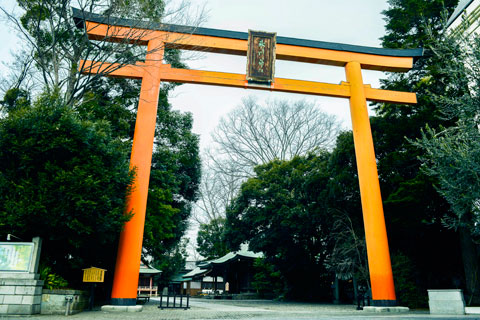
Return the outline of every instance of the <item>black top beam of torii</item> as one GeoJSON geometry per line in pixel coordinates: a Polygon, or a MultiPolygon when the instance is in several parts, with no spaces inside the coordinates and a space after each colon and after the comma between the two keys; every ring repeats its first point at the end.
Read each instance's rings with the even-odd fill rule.
{"type": "MultiPolygon", "coordinates": [[[[248,40],[248,33],[235,31],[198,27],[169,24],[160,23],[106,16],[94,13],[83,11],[72,7],[74,21],[79,27],[83,26],[84,21],[89,21],[104,24],[127,27],[187,34],[242,40],[248,40]]],[[[378,55],[396,57],[409,57],[418,58],[423,56],[424,48],[406,49],[397,49],[370,47],[330,42],[310,40],[287,37],[277,36],[276,43],[280,44],[321,49],[378,55]]]]}

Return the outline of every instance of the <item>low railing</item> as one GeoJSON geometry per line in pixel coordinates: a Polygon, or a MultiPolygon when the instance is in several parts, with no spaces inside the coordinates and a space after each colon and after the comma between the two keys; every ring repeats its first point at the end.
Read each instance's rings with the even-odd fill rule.
{"type": "Polygon", "coordinates": [[[145,286],[139,286],[137,289],[138,296],[139,295],[143,293],[141,292],[145,292],[148,293],[151,297],[152,295],[157,296],[158,292],[158,286],[151,286],[153,287],[145,286]]]}
{"type": "Polygon", "coordinates": [[[190,295],[160,295],[160,303],[158,307],[159,308],[161,309],[170,308],[185,309],[186,310],[190,308],[189,303],[190,295]]]}

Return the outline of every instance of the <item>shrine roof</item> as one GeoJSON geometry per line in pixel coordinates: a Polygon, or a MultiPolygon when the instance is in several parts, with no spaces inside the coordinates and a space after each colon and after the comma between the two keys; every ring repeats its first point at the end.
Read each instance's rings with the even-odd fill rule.
{"type": "Polygon", "coordinates": [[[146,265],[142,263],[141,262],[139,273],[142,274],[157,274],[163,272],[159,270],[150,266],[146,265]]]}
{"type": "Polygon", "coordinates": [[[218,265],[226,263],[230,261],[234,261],[236,259],[243,258],[252,259],[261,258],[264,256],[263,253],[257,253],[243,249],[242,250],[234,252],[230,252],[223,256],[217,259],[209,261],[207,265],[218,265]]]}
{"type": "Polygon", "coordinates": [[[196,267],[196,268],[189,272],[183,275],[184,278],[192,278],[196,276],[204,275],[210,271],[211,270],[205,269],[203,269],[199,267],[196,267]]]}

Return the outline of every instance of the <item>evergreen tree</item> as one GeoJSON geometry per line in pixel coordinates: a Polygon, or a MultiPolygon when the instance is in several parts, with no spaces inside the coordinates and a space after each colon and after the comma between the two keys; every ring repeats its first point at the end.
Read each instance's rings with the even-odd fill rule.
{"type": "Polygon", "coordinates": [[[115,258],[115,248],[119,232],[130,216],[124,214],[126,196],[134,174],[130,172],[127,158],[129,146],[113,135],[110,124],[106,121],[99,120],[93,121],[81,119],[77,113],[66,105],[58,95],[44,94],[34,104],[18,107],[0,120],[0,157],[2,164],[0,171],[0,233],[4,238],[8,232],[28,241],[35,236],[40,236],[43,240],[41,261],[62,275],[73,285],[81,281],[81,269],[91,265],[111,267],[115,258]]]}
{"type": "Polygon", "coordinates": [[[440,218],[445,227],[456,230],[460,237],[461,251],[465,271],[467,302],[473,302],[477,303],[480,299],[480,282],[477,276],[479,269],[478,256],[479,252],[478,237],[480,233],[479,223],[480,195],[480,181],[478,174],[480,168],[479,145],[480,138],[479,129],[479,120],[480,104],[478,88],[480,76],[479,70],[480,60],[479,52],[480,44],[480,38],[474,35],[469,38],[447,36],[437,42],[434,47],[435,54],[444,62],[441,68],[448,77],[449,86],[445,92],[433,96],[444,117],[455,121],[454,125],[435,129],[427,126],[425,131],[414,145],[423,149],[427,152],[420,158],[423,160],[422,171],[436,178],[436,188],[441,196],[449,203],[451,210],[446,212],[440,218]]]}
{"type": "Polygon", "coordinates": [[[329,177],[326,169],[328,154],[324,152],[318,156],[296,157],[289,161],[277,160],[255,167],[255,176],[249,179],[242,185],[240,193],[227,210],[226,234],[225,239],[233,250],[238,249],[241,243],[248,241],[250,250],[264,253],[267,262],[278,272],[283,285],[281,291],[286,298],[326,300],[330,298],[330,275],[326,271],[324,263],[331,249],[330,235],[332,220],[325,204],[326,186],[329,177]]]}
{"type": "Polygon", "coordinates": [[[199,230],[197,236],[197,250],[199,254],[200,254],[208,260],[210,260],[221,257],[229,252],[226,245],[224,233],[225,231],[224,226],[227,219],[220,217],[219,218],[213,219],[208,223],[200,224],[199,230]]]}
{"type": "Polygon", "coordinates": [[[440,219],[448,209],[448,205],[433,187],[434,180],[421,172],[418,157],[423,154],[422,150],[408,142],[406,138],[413,139],[420,137],[421,129],[427,125],[434,128],[451,124],[452,120],[444,118],[432,96],[444,92],[448,85],[448,75],[440,68],[444,62],[436,56],[428,49],[444,27],[445,18],[451,13],[457,4],[457,0],[421,0],[397,0],[389,1],[390,7],[384,13],[386,22],[386,34],[382,39],[383,46],[390,48],[409,48],[426,47],[425,56],[416,61],[412,70],[405,74],[396,74],[382,81],[382,88],[392,90],[416,92],[418,101],[416,105],[379,104],[375,106],[376,116],[371,118],[379,174],[391,252],[393,256],[407,256],[418,268],[416,283],[422,288],[453,287],[454,279],[459,277],[461,271],[457,234],[442,227],[440,219]]]}
{"type": "MultiPolygon", "coordinates": [[[[129,150],[132,141],[140,88],[140,82],[133,80],[105,78],[103,74],[96,76],[82,76],[77,72],[79,60],[93,57],[101,61],[114,61],[122,64],[134,62],[143,57],[144,51],[125,43],[92,42],[87,40],[83,29],[78,29],[71,15],[70,1],[21,0],[17,4],[26,11],[17,22],[27,42],[24,49],[29,53],[23,56],[28,61],[24,64],[25,70],[18,70],[19,74],[12,83],[12,88],[5,97],[2,110],[6,119],[13,116],[13,111],[29,104],[30,97],[38,95],[38,91],[46,91],[50,97],[54,92],[64,108],[85,123],[101,123],[108,127],[108,140],[119,141],[129,150]],[[27,90],[27,83],[35,83],[35,90],[27,90]]],[[[191,132],[192,115],[172,111],[168,99],[168,93],[175,85],[163,84],[160,92],[154,150],[147,208],[144,243],[144,252],[154,258],[156,265],[164,265],[168,259],[184,252],[179,246],[180,239],[185,232],[191,209],[190,203],[195,200],[200,171],[198,137],[191,132]]],[[[82,9],[108,15],[131,18],[140,18],[157,22],[163,20],[165,6],[162,0],[137,1],[104,3],[93,1],[80,2],[82,9]]],[[[178,49],[165,49],[165,61],[176,67],[184,67],[178,49]]],[[[116,195],[123,203],[110,204],[122,212],[128,186],[117,184],[111,187],[123,190],[116,195]]],[[[119,228],[110,232],[109,244],[104,247],[106,251],[115,253],[119,228]]],[[[46,259],[46,263],[58,263],[54,266],[64,272],[73,266],[67,261],[46,259]]],[[[94,255],[85,247],[83,252],[85,261],[93,261],[94,255]]],[[[128,164],[129,151],[118,155],[118,160],[128,164]]],[[[43,246],[42,255],[48,256],[50,250],[56,250],[47,243],[43,246]]],[[[103,266],[92,262],[90,263],[113,271],[113,264],[103,266]]],[[[92,192],[91,196],[100,196],[102,192],[92,192]]],[[[128,215],[118,220],[121,225],[128,215]]],[[[25,233],[25,239],[35,234],[25,233]]],[[[63,215],[70,215],[67,207],[63,215]]],[[[78,264],[74,268],[82,268],[86,266],[78,264]]],[[[63,246],[70,246],[70,242],[64,242],[63,246]]],[[[45,163],[52,161],[46,156],[45,163]]],[[[5,220],[0,220],[0,224],[6,224],[5,220]]],[[[10,149],[4,153],[14,152],[10,149]]]]}

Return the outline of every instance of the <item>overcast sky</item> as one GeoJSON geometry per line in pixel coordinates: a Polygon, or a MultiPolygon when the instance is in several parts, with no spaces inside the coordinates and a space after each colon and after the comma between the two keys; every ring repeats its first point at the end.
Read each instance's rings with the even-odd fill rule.
{"type": "MultiPolygon", "coordinates": [[[[384,21],[381,12],[388,8],[386,0],[341,0],[333,1],[319,0],[315,1],[309,0],[193,0],[192,3],[200,6],[205,5],[208,12],[208,20],[201,26],[211,28],[246,32],[250,29],[271,32],[276,32],[278,36],[352,44],[367,46],[380,47],[380,37],[384,35],[384,21]]],[[[329,113],[337,115],[345,128],[351,128],[348,99],[328,98],[302,95],[231,88],[185,84],[174,91],[170,99],[175,109],[192,112],[194,116],[194,131],[201,134],[202,148],[211,142],[209,134],[222,116],[241,102],[242,97],[255,94],[261,100],[278,98],[291,100],[302,99],[315,100],[321,109],[329,113]]],[[[274,76],[279,77],[335,83],[345,80],[344,68],[330,67],[302,63],[277,61],[274,76]]],[[[188,62],[191,68],[197,69],[241,73],[245,73],[246,65],[246,58],[242,57],[216,54],[205,54],[204,58],[188,62]]],[[[363,71],[364,82],[379,87],[379,78],[386,75],[375,71],[363,71]]]]}

